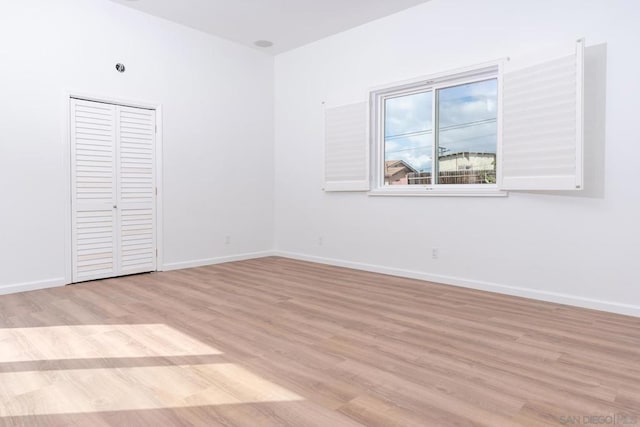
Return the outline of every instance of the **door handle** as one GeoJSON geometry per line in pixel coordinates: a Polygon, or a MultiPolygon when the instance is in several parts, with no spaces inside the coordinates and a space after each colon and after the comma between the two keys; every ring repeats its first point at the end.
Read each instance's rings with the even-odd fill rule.
{"type": "Polygon", "coordinates": [[[113,206],[114,209],[117,209],[117,205],[115,203],[113,206]]]}

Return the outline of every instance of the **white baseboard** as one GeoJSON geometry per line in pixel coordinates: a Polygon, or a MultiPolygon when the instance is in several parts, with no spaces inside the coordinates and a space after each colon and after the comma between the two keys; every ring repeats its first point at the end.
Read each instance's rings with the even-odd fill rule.
{"type": "Polygon", "coordinates": [[[36,281],[10,285],[0,286],[0,295],[3,295],[21,292],[37,290],[55,287],[61,287],[69,283],[64,278],[57,278],[48,280],[36,281]]]}
{"type": "Polygon", "coordinates": [[[274,251],[262,251],[260,252],[254,252],[221,257],[212,258],[195,260],[173,263],[168,263],[163,265],[163,271],[167,271],[183,269],[204,266],[222,263],[252,259],[265,257],[274,256],[274,251]]]}
{"type": "Polygon", "coordinates": [[[301,260],[391,275],[468,288],[492,292],[574,306],[633,316],[640,317],[640,306],[601,300],[572,295],[512,286],[442,275],[433,274],[363,263],[340,260],[284,251],[275,251],[272,255],[301,260]]]}
{"type": "MultiPolygon", "coordinates": [[[[188,268],[203,266],[227,262],[245,260],[270,256],[275,254],[271,251],[248,253],[222,257],[206,259],[195,260],[183,262],[165,264],[162,271],[167,271],[188,268]]],[[[0,295],[4,295],[21,292],[30,291],[63,286],[71,282],[63,277],[60,278],[0,286],[0,295]]]]}
{"type": "MultiPolygon", "coordinates": [[[[601,300],[572,295],[499,284],[450,276],[440,275],[363,263],[334,259],[283,251],[263,251],[257,252],[167,264],[162,267],[164,271],[175,270],[272,256],[276,256],[337,266],[427,281],[474,289],[569,305],[621,314],[640,317],[640,306],[601,300]]],[[[68,284],[64,277],[46,280],[0,286],[0,295],[57,287],[68,284]]]]}

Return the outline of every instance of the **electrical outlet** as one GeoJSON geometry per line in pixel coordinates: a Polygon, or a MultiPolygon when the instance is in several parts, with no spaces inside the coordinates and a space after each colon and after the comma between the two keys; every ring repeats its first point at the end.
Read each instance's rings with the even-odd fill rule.
{"type": "Polygon", "coordinates": [[[226,245],[230,245],[231,243],[231,237],[232,236],[229,235],[225,236],[225,243],[226,245]]]}
{"type": "Polygon", "coordinates": [[[439,256],[439,249],[434,247],[433,249],[432,247],[432,259],[437,260],[439,256]]]}

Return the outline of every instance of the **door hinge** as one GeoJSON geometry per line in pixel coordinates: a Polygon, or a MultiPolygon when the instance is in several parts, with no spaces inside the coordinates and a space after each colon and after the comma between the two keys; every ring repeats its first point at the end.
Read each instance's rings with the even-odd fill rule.
{"type": "Polygon", "coordinates": [[[155,126],[155,132],[157,135],[157,123],[155,126]]]}
{"type": "Polygon", "coordinates": [[[158,249],[155,250],[156,254],[156,258],[158,255],[158,249]]]}
{"type": "Polygon", "coordinates": [[[158,193],[158,189],[159,188],[155,187],[155,194],[157,197],[158,193]]]}

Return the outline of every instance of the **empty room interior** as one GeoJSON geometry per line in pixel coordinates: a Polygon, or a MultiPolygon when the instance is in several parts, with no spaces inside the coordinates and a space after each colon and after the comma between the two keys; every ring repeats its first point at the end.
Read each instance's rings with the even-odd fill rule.
{"type": "Polygon", "coordinates": [[[1,2],[0,10],[0,426],[551,426],[574,425],[640,426],[640,216],[638,114],[640,110],[640,2],[630,0],[32,0],[1,2]]]}

